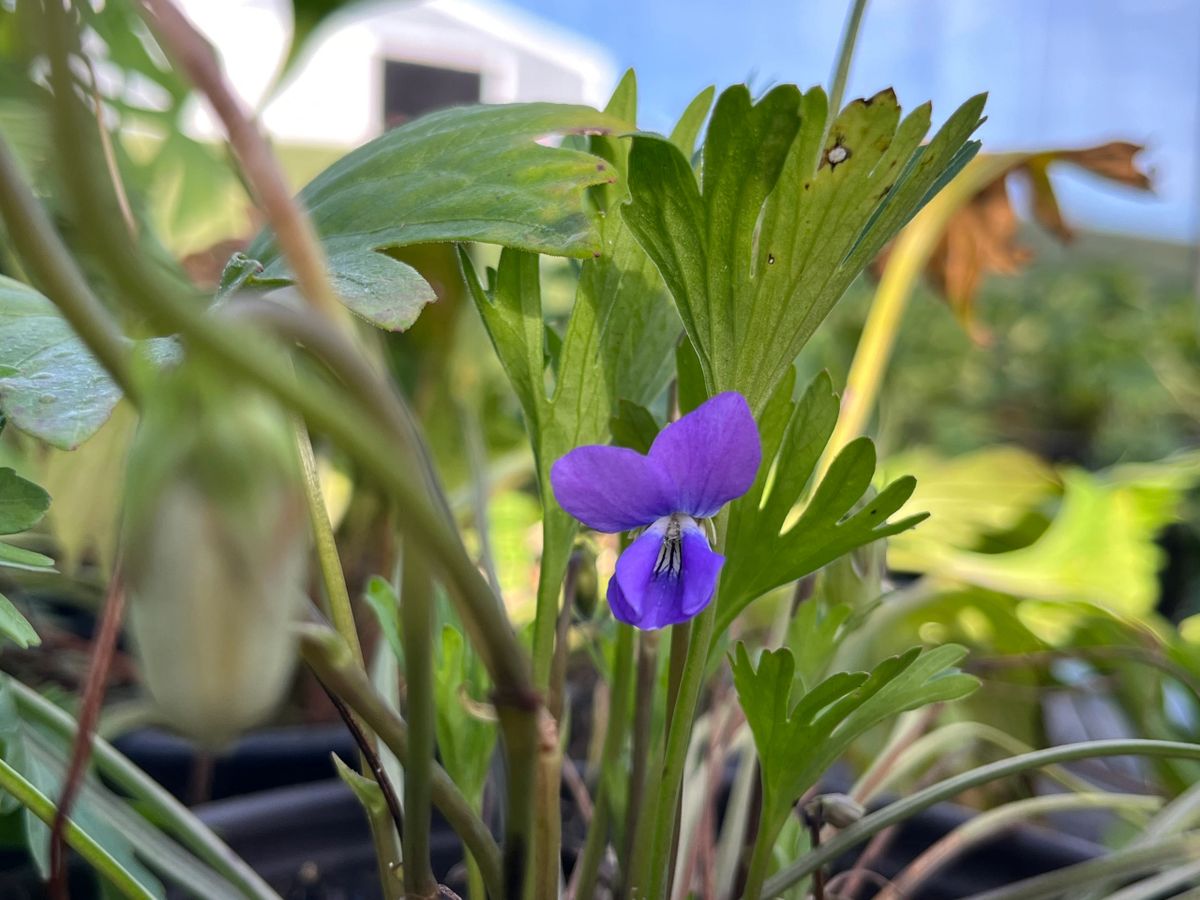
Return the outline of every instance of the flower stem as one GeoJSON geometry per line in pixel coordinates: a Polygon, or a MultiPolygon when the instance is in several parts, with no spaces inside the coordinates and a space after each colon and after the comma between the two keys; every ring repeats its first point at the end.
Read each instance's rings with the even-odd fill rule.
{"type": "Polygon", "coordinates": [[[742,900],[759,900],[772,858],[774,846],[779,834],[779,828],[775,827],[776,810],[768,797],[764,796],[761,803],[758,828],[752,853],[745,886],[743,890],[742,900]]]}
{"type": "MultiPolygon", "coordinates": [[[[375,691],[362,669],[354,664],[348,648],[336,633],[324,626],[306,626],[301,633],[301,654],[323,683],[336,693],[375,733],[408,771],[411,759],[408,727],[375,691]]],[[[444,770],[431,760],[429,786],[431,802],[440,810],[479,865],[489,892],[494,897],[514,896],[503,892],[500,851],[486,826],[444,770]]],[[[410,829],[406,819],[406,832],[410,829]]]]}
{"type": "Polygon", "coordinates": [[[421,897],[433,896],[437,888],[430,862],[431,776],[435,747],[434,680],[432,650],[434,625],[432,611],[433,599],[432,584],[425,562],[406,544],[403,560],[400,606],[407,698],[406,706],[409,730],[409,758],[405,765],[404,792],[405,826],[402,838],[405,886],[410,895],[421,897]]]}
{"type": "MultiPolygon", "coordinates": [[[[646,896],[655,900],[665,900],[673,867],[671,856],[682,788],[682,782],[695,712],[704,680],[715,624],[717,604],[712,601],[691,623],[691,632],[675,705],[669,718],[669,727],[658,792],[649,871],[650,879],[642,882],[648,889],[646,896]]],[[[717,538],[715,549],[720,553],[724,547],[729,515],[727,506],[715,519],[717,538]]]]}
{"type": "Polygon", "coordinates": [[[335,628],[349,647],[357,663],[363,666],[364,658],[355,623],[353,611],[332,525],[322,491],[310,436],[302,421],[295,421],[295,438],[301,465],[307,509],[316,547],[317,557],[325,590],[328,614],[335,628]]]}
{"type": "Polygon", "coordinates": [[[589,827],[583,850],[573,878],[574,886],[571,896],[583,900],[594,896],[599,867],[608,843],[608,829],[612,804],[609,790],[610,780],[608,774],[616,764],[625,738],[630,699],[633,662],[633,628],[618,622],[613,664],[613,677],[608,722],[597,768],[597,783],[594,815],[589,827]]]}
{"type": "Polygon", "coordinates": [[[657,782],[647,783],[647,773],[659,765],[657,759],[651,762],[652,731],[651,727],[657,681],[657,651],[659,638],[657,632],[639,631],[638,636],[637,668],[633,716],[631,773],[627,788],[627,800],[624,854],[621,859],[625,866],[624,877],[625,897],[633,897],[639,894],[644,884],[644,870],[649,858],[649,840],[652,833],[653,811],[656,807],[657,782]]]}
{"type": "Polygon", "coordinates": [[[712,603],[692,622],[692,632],[675,707],[670,722],[658,793],[651,856],[651,879],[647,896],[656,900],[665,900],[670,875],[673,869],[671,854],[682,789],[682,781],[695,711],[703,681],[716,614],[716,604],[712,603]]]}

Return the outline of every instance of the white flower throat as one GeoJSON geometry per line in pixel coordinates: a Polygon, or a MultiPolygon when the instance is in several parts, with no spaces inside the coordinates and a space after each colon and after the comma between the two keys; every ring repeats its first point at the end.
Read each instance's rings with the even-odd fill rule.
{"type": "Polygon", "coordinates": [[[665,575],[671,578],[676,578],[680,574],[682,563],[682,532],[683,526],[680,515],[672,513],[667,519],[658,556],[653,569],[654,575],[665,575]]]}

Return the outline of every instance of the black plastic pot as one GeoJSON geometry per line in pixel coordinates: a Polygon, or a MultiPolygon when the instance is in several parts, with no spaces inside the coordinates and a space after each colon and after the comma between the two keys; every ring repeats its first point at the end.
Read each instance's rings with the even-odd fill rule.
{"type": "MultiPolygon", "coordinates": [[[[359,804],[340,781],[273,791],[209,804],[198,809],[201,818],[214,829],[285,897],[297,900],[371,900],[380,896],[377,873],[367,825],[359,804]]],[[[1025,826],[1012,830],[966,854],[925,883],[920,891],[906,900],[953,900],[1090,859],[1105,852],[1102,847],[1049,829],[1025,826]]],[[[970,817],[971,810],[945,803],[908,821],[872,868],[885,877],[893,877],[924,850],[970,817]]],[[[436,823],[433,836],[434,872],[452,888],[461,891],[461,847],[445,823],[436,823]]],[[[858,853],[838,860],[837,871],[851,867],[858,853]]],[[[868,884],[858,896],[872,897],[879,884],[868,884]]]]}
{"type": "Polygon", "coordinates": [[[113,742],[118,749],[179,799],[189,802],[196,798],[197,781],[208,782],[201,799],[216,800],[280,788],[322,781],[337,777],[330,755],[336,752],[343,760],[352,761],[358,751],[342,723],[272,728],[250,733],[237,741],[232,747],[215,755],[211,761],[211,772],[202,772],[202,761],[195,745],[185,739],[158,729],[142,729],[122,736],[113,742]]]}
{"type": "MultiPolygon", "coordinates": [[[[196,809],[197,814],[287,900],[374,900],[382,895],[369,828],[362,807],[340,779],[318,784],[295,786],[206,804],[196,809]]],[[[435,875],[450,887],[463,892],[461,844],[445,822],[435,820],[431,847],[435,875]]]]}

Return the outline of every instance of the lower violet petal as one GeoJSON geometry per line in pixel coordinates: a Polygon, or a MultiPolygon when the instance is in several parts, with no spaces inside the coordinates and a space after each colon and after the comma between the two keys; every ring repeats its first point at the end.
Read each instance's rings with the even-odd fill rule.
{"type": "Polygon", "coordinates": [[[686,517],[663,517],[645,531],[619,558],[609,590],[610,605],[617,619],[645,630],[661,628],[690,619],[705,607],[712,599],[717,577],[724,559],[710,549],[704,533],[694,521],[686,517]],[[676,541],[676,556],[671,555],[671,541],[676,541]]]}

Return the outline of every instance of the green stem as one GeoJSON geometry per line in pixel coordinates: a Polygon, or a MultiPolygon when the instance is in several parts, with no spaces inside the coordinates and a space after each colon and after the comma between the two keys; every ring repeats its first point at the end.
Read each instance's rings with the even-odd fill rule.
{"type": "MultiPolygon", "coordinates": [[[[108,741],[96,736],[93,740],[93,760],[98,771],[143,807],[153,821],[190,851],[255,900],[277,900],[277,895],[254,870],[243,861],[188,809],[115,749],[108,741]]],[[[12,689],[22,716],[43,726],[68,742],[75,737],[76,723],[69,714],[24,684],[11,677],[6,679],[6,685],[12,689]]]]}
{"type": "Polygon", "coordinates": [[[948,800],[969,789],[1036,768],[1083,759],[1117,756],[1140,756],[1192,759],[1200,760],[1200,744],[1137,739],[1123,739],[1076,743],[1027,753],[982,766],[932,785],[869,815],[839,832],[835,837],[767,880],[763,890],[766,896],[777,896],[865,840],[937,803],[948,800]]]}
{"type": "MultiPolygon", "coordinates": [[[[411,760],[408,729],[404,721],[397,716],[386,701],[376,693],[363,670],[355,665],[348,647],[336,633],[326,627],[309,625],[302,629],[300,643],[302,656],[324,684],[337,694],[375,733],[408,771],[411,760]]],[[[497,898],[513,896],[503,891],[500,851],[487,828],[457,787],[441,767],[431,762],[429,784],[430,798],[462,840],[466,848],[478,862],[490,895],[497,898]]]]}
{"type": "Polygon", "coordinates": [[[34,282],[56,306],[71,327],[125,394],[135,403],[139,395],[130,372],[128,343],[103,305],[88,286],[74,261],[63,245],[45,212],[32,194],[20,188],[23,184],[18,164],[6,142],[0,137],[0,212],[7,226],[8,236],[34,282]]]}
{"type": "Polygon", "coordinates": [[[763,885],[768,874],[773,855],[774,846],[780,830],[776,823],[775,804],[764,794],[762,801],[758,827],[743,894],[743,900],[758,900],[762,894],[763,885]]]}
{"type": "Polygon", "coordinates": [[[644,869],[648,863],[654,810],[657,805],[658,782],[648,783],[647,773],[658,766],[658,760],[651,761],[652,728],[653,715],[658,666],[657,661],[658,633],[643,631],[638,633],[638,655],[633,717],[631,774],[627,787],[625,850],[622,860],[625,864],[624,880],[625,896],[632,898],[643,890],[645,883],[644,869]]]}
{"type": "Polygon", "coordinates": [[[838,56],[835,63],[829,97],[830,122],[840,110],[862,18],[865,10],[867,0],[855,0],[847,19],[838,56]]]}
{"type": "MultiPolygon", "coordinates": [[[[690,623],[691,633],[675,706],[671,715],[655,813],[655,822],[650,859],[649,880],[641,880],[648,888],[647,897],[664,900],[674,864],[671,855],[693,720],[705,676],[718,605],[714,601],[690,623]]],[[[723,551],[728,523],[728,507],[716,517],[717,552],[723,551]]]]}
{"type": "Polygon", "coordinates": [[[585,900],[594,896],[599,867],[608,843],[608,827],[611,815],[610,773],[617,764],[625,738],[630,699],[633,663],[633,628],[618,622],[613,665],[613,678],[607,728],[597,768],[598,778],[594,811],[578,866],[573,897],[585,900]]]}
{"type": "Polygon", "coordinates": [[[409,736],[409,759],[405,766],[404,793],[405,826],[403,836],[405,887],[411,896],[432,897],[437,887],[432,870],[430,858],[431,796],[430,792],[431,772],[435,749],[435,720],[433,659],[432,652],[434,628],[432,583],[423,560],[409,548],[405,549],[402,566],[402,591],[400,599],[401,633],[405,653],[406,705],[409,736]]]}
{"type": "MultiPolygon", "coordinates": [[[[154,894],[139,882],[98,843],[72,821],[67,819],[63,831],[63,835],[69,846],[78,852],[89,865],[124,896],[141,900],[153,900],[154,894]]],[[[56,806],[33,785],[27,781],[5,761],[0,760],[0,788],[49,826],[55,822],[56,806]]]]}
{"type": "Polygon", "coordinates": [[[301,464],[308,516],[313,535],[327,603],[327,611],[335,628],[350,648],[355,660],[364,666],[364,658],[356,627],[351,601],[335,538],[334,532],[322,491],[311,439],[302,421],[295,422],[295,438],[301,464]]]}
{"type": "MultiPolygon", "coordinates": [[[[572,541],[575,531],[574,525],[564,526],[563,513],[545,503],[543,507],[543,552],[537,594],[533,642],[533,671],[534,683],[540,691],[546,691],[549,685],[553,663],[556,628],[560,606],[560,596],[569,561],[572,541]],[[565,535],[562,530],[565,526],[569,528],[565,535]]],[[[543,480],[542,497],[548,497],[548,478],[543,480]]]]}

